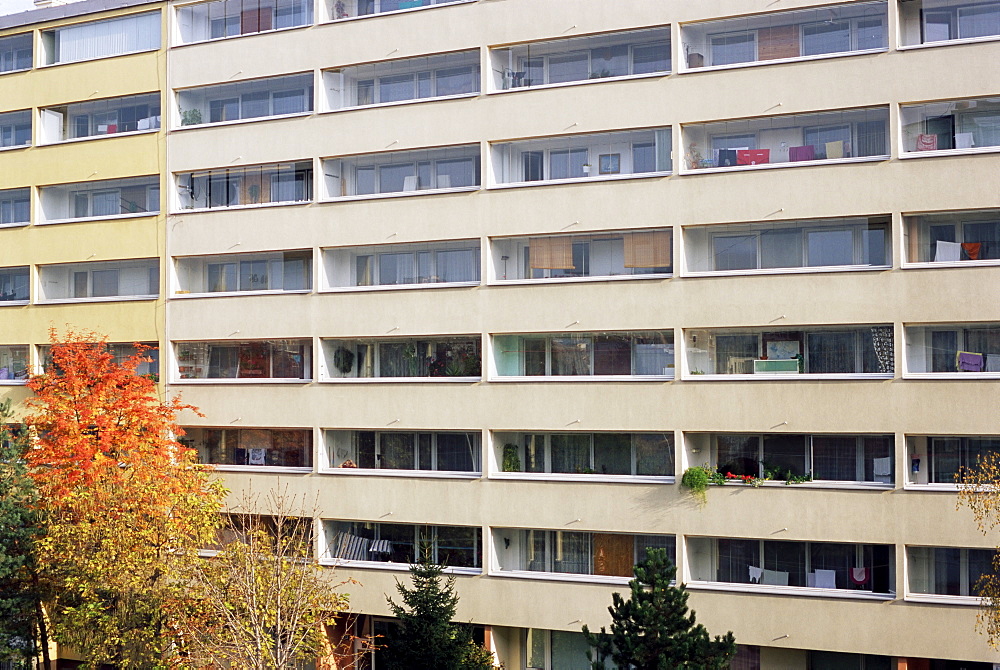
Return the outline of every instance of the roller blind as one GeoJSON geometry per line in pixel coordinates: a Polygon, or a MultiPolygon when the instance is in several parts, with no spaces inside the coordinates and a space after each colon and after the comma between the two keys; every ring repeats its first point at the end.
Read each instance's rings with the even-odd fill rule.
{"type": "Polygon", "coordinates": [[[636,232],[625,235],[624,244],[625,267],[634,268],[666,267],[671,265],[671,231],[650,231],[648,232],[636,232]]]}
{"type": "Polygon", "coordinates": [[[84,23],[55,30],[56,53],[55,62],[66,63],[107,57],[160,48],[160,12],[152,12],[112,20],[84,23]]]}

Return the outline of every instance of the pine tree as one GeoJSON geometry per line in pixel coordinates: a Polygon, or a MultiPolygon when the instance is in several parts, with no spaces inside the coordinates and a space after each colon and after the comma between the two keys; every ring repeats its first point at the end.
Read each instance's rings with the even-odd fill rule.
{"type": "Polygon", "coordinates": [[[469,626],[452,622],[459,598],[455,591],[455,577],[442,578],[443,567],[430,563],[426,558],[419,563],[409,566],[413,587],[408,587],[397,581],[397,589],[402,599],[402,606],[387,596],[389,607],[400,622],[387,636],[384,652],[387,670],[493,670],[492,655],[473,641],[469,626]]]}
{"type": "Polygon", "coordinates": [[[670,585],[676,574],[676,568],[668,559],[664,549],[647,549],[647,557],[634,568],[635,578],[629,582],[631,594],[627,601],[618,593],[612,593],[613,604],[608,608],[612,618],[611,633],[602,627],[600,633],[594,635],[584,624],[583,631],[588,643],[597,653],[587,652],[595,670],[604,670],[606,659],[611,659],[620,668],[633,668],[637,670],[721,670],[728,667],[737,649],[732,632],[711,639],[705,626],[695,623],[695,612],[688,613],[687,602],[689,595],[684,587],[670,585]]]}

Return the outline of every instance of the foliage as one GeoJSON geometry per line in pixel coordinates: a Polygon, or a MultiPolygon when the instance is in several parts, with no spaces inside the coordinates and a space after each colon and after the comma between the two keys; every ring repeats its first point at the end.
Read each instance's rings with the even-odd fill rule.
{"type": "Polygon", "coordinates": [[[215,557],[196,564],[187,576],[186,585],[191,597],[177,614],[178,636],[186,662],[195,667],[209,666],[269,670],[297,667],[301,662],[312,661],[331,650],[326,635],[327,627],[334,627],[339,613],[347,608],[348,596],[336,592],[313,554],[312,513],[304,510],[285,494],[272,491],[259,506],[257,498],[247,495],[235,510],[243,513],[229,515],[221,530],[222,545],[215,557]]]}
{"type": "Polygon", "coordinates": [[[737,650],[732,632],[711,639],[704,626],[695,623],[695,613],[687,608],[688,594],[684,587],[670,585],[676,574],[676,568],[669,560],[664,549],[649,548],[645,559],[634,567],[635,578],[629,582],[631,596],[626,600],[618,593],[612,593],[613,604],[608,608],[612,618],[610,634],[603,626],[599,634],[591,633],[585,624],[582,631],[596,654],[588,652],[594,670],[604,670],[606,659],[611,659],[618,667],[639,670],[720,670],[728,667],[737,650]]]}
{"type": "Polygon", "coordinates": [[[708,488],[712,471],[707,466],[691,466],[683,474],[681,480],[681,484],[689,489],[691,493],[704,502],[706,501],[706,492],[708,488]]]}
{"type": "Polygon", "coordinates": [[[141,345],[136,345],[138,353],[118,363],[103,337],[91,332],[68,332],[63,335],[50,331],[51,358],[44,373],[29,379],[28,386],[36,395],[25,402],[29,411],[24,420],[37,437],[24,456],[47,517],[47,534],[38,541],[38,573],[47,593],[45,604],[54,640],[79,650],[88,668],[111,662],[121,668],[165,668],[170,651],[166,605],[182,597],[178,577],[185,565],[199,560],[196,552],[213,538],[223,491],[196,463],[192,450],[183,447],[173,436],[182,434],[176,423],[177,412],[194,409],[175,398],[159,401],[154,381],[134,372],[146,359],[141,345]]]}
{"type": "Polygon", "coordinates": [[[783,481],[787,485],[809,482],[813,480],[811,473],[796,475],[789,469],[773,468],[765,465],[763,478],[750,474],[736,474],[728,471],[724,472],[707,465],[703,466],[693,466],[687,469],[682,476],[681,483],[688,488],[698,498],[705,502],[705,492],[710,484],[720,486],[730,483],[739,483],[756,488],[760,487],[767,481],[783,481]]]}
{"type": "Polygon", "coordinates": [[[181,126],[192,125],[196,125],[202,123],[203,118],[200,110],[195,108],[196,109],[181,110],[181,126]]]}
{"type": "MultiPolygon", "coordinates": [[[[958,506],[964,505],[970,508],[980,531],[986,536],[1000,524],[1000,454],[993,452],[981,456],[975,468],[961,468],[955,477],[959,487],[958,506]]],[[[982,598],[981,608],[977,618],[977,625],[980,631],[986,635],[991,646],[996,649],[1000,649],[1000,552],[994,555],[992,572],[982,575],[976,585],[976,591],[982,598]]]]}
{"type": "Polygon", "coordinates": [[[402,606],[387,596],[389,607],[399,620],[399,625],[393,628],[386,638],[385,663],[386,670],[490,670],[494,667],[492,654],[484,648],[474,643],[468,625],[452,623],[459,598],[455,592],[455,577],[442,578],[443,567],[431,563],[425,556],[422,562],[409,566],[413,587],[408,587],[397,581],[397,589],[402,599],[402,606]]]}
{"type": "Polygon", "coordinates": [[[505,472],[521,472],[521,462],[518,451],[518,447],[514,444],[508,443],[503,446],[502,469],[505,472]]]}

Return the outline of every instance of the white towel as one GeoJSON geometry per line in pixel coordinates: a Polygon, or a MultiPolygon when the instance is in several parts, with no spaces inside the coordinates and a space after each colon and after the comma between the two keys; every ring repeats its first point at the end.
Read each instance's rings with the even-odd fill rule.
{"type": "Polygon", "coordinates": [[[966,149],[974,147],[974,135],[970,131],[965,133],[955,133],[955,149],[966,149]]]}
{"type": "Polygon", "coordinates": [[[936,246],[936,251],[934,260],[937,262],[957,262],[961,260],[961,256],[962,248],[960,243],[941,241],[937,241],[936,246]]]}
{"type": "Polygon", "coordinates": [[[749,576],[752,583],[760,583],[761,578],[763,571],[762,569],[754,566],[749,566],[749,576]]]}
{"type": "Polygon", "coordinates": [[[815,587],[817,588],[836,589],[836,570],[827,570],[817,569],[815,572],[815,587]]]}
{"type": "Polygon", "coordinates": [[[765,569],[762,574],[761,581],[762,584],[788,586],[789,574],[787,571],[778,571],[765,569]]]}
{"type": "Polygon", "coordinates": [[[885,457],[883,458],[877,458],[873,459],[873,473],[876,477],[883,476],[890,476],[892,467],[892,457],[885,457]]]}

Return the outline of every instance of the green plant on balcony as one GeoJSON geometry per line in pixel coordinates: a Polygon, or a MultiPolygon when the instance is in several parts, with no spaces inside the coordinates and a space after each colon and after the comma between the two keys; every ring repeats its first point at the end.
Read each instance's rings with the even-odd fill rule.
{"type": "Polygon", "coordinates": [[[502,469],[505,472],[521,472],[521,462],[518,451],[518,447],[514,444],[508,443],[503,446],[502,469]]]}
{"type": "Polygon", "coordinates": [[[181,110],[181,126],[202,124],[202,114],[200,110],[195,108],[196,109],[181,110]]]}
{"type": "Polygon", "coordinates": [[[693,466],[688,468],[683,474],[681,480],[681,484],[689,489],[691,493],[703,503],[707,502],[706,492],[711,481],[713,481],[714,470],[706,466],[693,466]]]}

